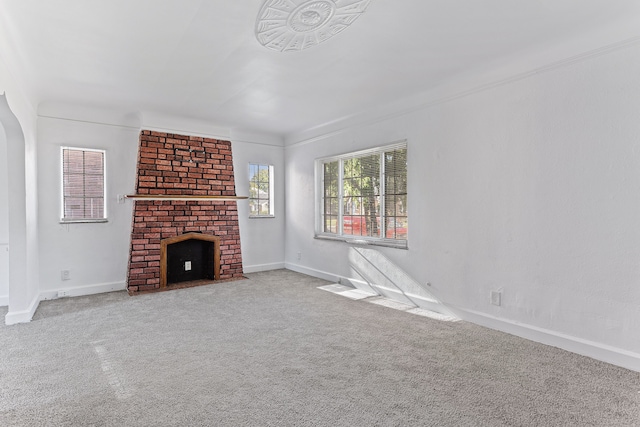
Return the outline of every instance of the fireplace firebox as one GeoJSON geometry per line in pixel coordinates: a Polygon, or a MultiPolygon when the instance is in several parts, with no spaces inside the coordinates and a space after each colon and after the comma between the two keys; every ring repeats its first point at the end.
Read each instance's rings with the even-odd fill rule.
{"type": "Polygon", "coordinates": [[[161,240],[160,266],[161,270],[160,281],[160,287],[164,288],[172,284],[202,280],[220,280],[220,241],[219,237],[197,233],[187,233],[182,235],[161,240]]]}

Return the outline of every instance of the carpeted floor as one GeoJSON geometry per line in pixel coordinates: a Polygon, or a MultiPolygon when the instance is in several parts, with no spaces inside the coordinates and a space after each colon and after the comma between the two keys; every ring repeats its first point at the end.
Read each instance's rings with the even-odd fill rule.
{"type": "Polygon", "coordinates": [[[250,274],[246,280],[132,297],[123,292],[42,302],[32,323],[0,328],[0,426],[548,426],[640,426],[640,374],[556,349],[463,322],[442,322],[362,301],[355,301],[316,289],[327,282],[284,270],[250,274]]]}

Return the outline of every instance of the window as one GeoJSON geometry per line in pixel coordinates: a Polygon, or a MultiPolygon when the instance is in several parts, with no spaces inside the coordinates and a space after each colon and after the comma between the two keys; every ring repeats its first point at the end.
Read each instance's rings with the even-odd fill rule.
{"type": "Polygon", "coordinates": [[[62,147],[62,211],[61,218],[63,222],[90,222],[106,220],[105,211],[105,151],[97,150],[62,147]]]}
{"type": "Polygon", "coordinates": [[[273,179],[274,169],[272,165],[255,164],[251,163],[249,165],[249,209],[250,207],[249,217],[274,217],[273,194],[273,179]]]}
{"type": "Polygon", "coordinates": [[[335,238],[347,241],[365,241],[374,244],[406,248],[408,227],[407,206],[407,148],[406,141],[384,147],[318,160],[316,165],[319,189],[316,237],[335,238]]]}

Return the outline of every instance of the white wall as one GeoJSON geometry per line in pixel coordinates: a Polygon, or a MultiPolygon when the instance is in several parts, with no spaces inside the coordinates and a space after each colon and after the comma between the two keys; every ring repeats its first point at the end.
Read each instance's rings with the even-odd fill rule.
{"type": "Polygon", "coordinates": [[[640,370],[640,244],[640,119],[640,46],[636,44],[571,61],[516,79],[511,79],[395,117],[334,132],[313,140],[295,143],[286,149],[287,196],[286,262],[289,267],[328,278],[335,276],[358,278],[348,264],[348,244],[314,239],[314,158],[326,156],[407,139],[409,154],[409,250],[378,248],[419,283],[432,283],[430,290],[467,319],[557,345],[640,370]],[[503,306],[490,306],[489,291],[503,289],[503,306]]]}
{"type": "Polygon", "coordinates": [[[127,201],[123,204],[117,203],[117,195],[132,194],[135,186],[135,171],[137,159],[139,128],[131,126],[41,117],[38,121],[39,207],[40,242],[40,292],[44,298],[56,297],[59,290],[68,291],[69,295],[100,292],[125,288],[132,218],[132,201],[127,201]],[[108,223],[88,223],[60,224],[61,196],[60,146],[101,149],[105,150],[107,213],[108,223]],[[70,280],[62,281],[61,270],[70,270],[70,280]]]}
{"type": "Polygon", "coordinates": [[[245,142],[234,140],[232,144],[236,190],[237,196],[249,196],[249,163],[269,164],[274,166],[274,218],[249,218],[249,206],[247,200],[238,201],[238,210],[244,273],[284,268],[285,197],[284,186],[285,178],[284,151],[282,146],[261,143],[245,142]]]}

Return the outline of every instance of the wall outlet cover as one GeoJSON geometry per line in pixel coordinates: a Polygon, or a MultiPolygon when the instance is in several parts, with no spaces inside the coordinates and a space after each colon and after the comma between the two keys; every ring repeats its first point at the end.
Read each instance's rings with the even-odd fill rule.
{"type": "Polygon", "coordinates": [[[502,292],[500,291],[491,291],[490,298],[492,306],[493,305],[497,306],[501,306],[501,298],[502,292]]]}

